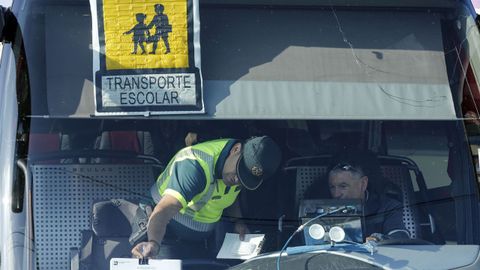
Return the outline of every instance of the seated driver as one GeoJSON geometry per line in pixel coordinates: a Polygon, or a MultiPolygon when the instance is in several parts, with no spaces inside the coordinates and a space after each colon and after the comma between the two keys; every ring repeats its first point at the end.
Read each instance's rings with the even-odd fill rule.
{"type": "Polygon", "coordinates": [[[361,199],[364,204],[365,223],[366,227],[364,231],[367,236],[367,240],[373,240],[378,241],[395,238],[410,238],[409,232],[405,227],[402,217],[403,206],[400,202],[382,192],[375,192],[373,188],[367,188],[371,179],[380,178],[380,167],[374,165],[379,163],[372,152],[364,152],[352,151],[341,155],[335,159],[336,161],[329,171],[328,176],[329,189],[332,197],[336,199],[361,199]]]}

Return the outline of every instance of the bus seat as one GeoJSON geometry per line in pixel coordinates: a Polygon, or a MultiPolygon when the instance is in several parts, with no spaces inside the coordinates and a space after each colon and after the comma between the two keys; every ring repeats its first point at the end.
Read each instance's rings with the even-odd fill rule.
{"type": "Polygon", "coordinates": [[[60,135],[56,133],[31,133],[29,136],[29,153],[33,154],[37,154],[51,152],[60,150],[60,135]]]}
{"type": "MultiPolygon", "coordinates": [[[[144,131],[104,131],[97,139],[95,145],[95,149],[109,150],[128,151],[142,155],[148,155],[153,156],[154,154],[152,139],[150,132],[144,131]]],[[[113,160],[108,160],[104,158],[95,159],[97,163],[104,163],[106,162],[121,163],[125,161],[117,159],[113,160]]]]}
{"type": "Polygon", "coordinates": [[[98,139],[97,137],[96,148],[99,149],[106,149],[119,150],[132,151],[137,153],[149,155],[153,155],[153,147],[152,140],[150,132],[146,131],[104,131],[98,139]]]}
{"type": "MultiPolygon", "coordinates": [[[[295,179],[294,187],[292,184],[292,190],[294,190],[294,208],[287,210],[290,216],[295,217],[300,203],[302,199],[326,198],[330,197],[326,176],[331,156],[316,156],[312,157],[296,158],[289,161],[285,169],[290,176],[291,179],[295,179]]],[[[410,174],[410,167],[405,164],[402,158],[386,156],[379,156],[380,167],[383,178],[388,182],[381,185],[389,187],[386,191],[393,194],[403,205],[403,221],[407,230],[408,230],[412,239],[421,238],[419,217],[419,213],[414,196],[414,191],[412,181],[410,174]]]]}
{"type": "MultiPolygon", "coordinates": [[[[401,193],[399,194],[401,201],[403,205],[403,218],[404,224],[406,228],[409,232],[412,239],[420,238],[420,225],[418,221],[418,217],[419,213],[415,206],[416,205],[413,198],[414,191],[412,182],[409,171],[405,166],[393,165],[388,166],[381,166],[382,175],[392,183],[394,184],[393,188],[398,188],[401,193]]],[[[396,190],[389,189],[385,191],[391,193],[396,193],[396,190]]]]}
{"type": "Polygon", "coordinates": [[[90,230],[83,230],[81,233],[81,248],[74,250],[75,254],[71,257],[70,270],[85,270],[108,269],[110,268],[110,259],[115,258],[131,258],[131,250],[132,248],[128,240],[128,237],[107,237],[97,236],[90,230]]]}
{"type": "MultiPolygon", "coordinates": [[[[92,228],[91,220],[92,206],[95,202],[115,198],[134,201],[143,199],[145,193],[155,181],[154,164],[31,164],[32,182],[33,217],[37,263],[39,269],[68,269],[71,257],[71,249],[78,249],[81,245],[82,236],[81,232],[92,228]],[[74,212],[73,209],[81,209],[74,212]]],[[[121,238],[109,240],[119,242],[121,238]]]]}
{"type": "Polygon", "coordinates": [[[120,199],[113,199],[108,201],[101,201],[94,203],[91,218],[91,229],[81,231],[81,244],[78,255],[78,269],[109,269],[109,264],[111,258],[130,258],[132,247],[129,242],[129,237],[132,231],[131,223],[133,222],[138,203],[131,201],[120,199]]]}
{"type": "Polygon", "coordinates": [[[305,199],[309,199],[310,192],[318,194],[318,196],[322,198],[326,198],[331,195],[327,192],[321,192],[328,190],[328,183],[321,181],[325,178],[328,169],[327,166],[302,166],[297,168],[296,172],[295,193],[295,209],[298,210],[299,205],[301,201],[305,199]],[[318,187],[318,192],[323,194],[319,194],[315,191],[309,191],[314,187],[318,187]],[[319,187],[317,182],[321,182],[319,181],[323,182],[322,185],[325,184],[323,189],[319,187]]]}
{"type": "MultiPolygon", "coordinates": [[[[133,247],[129,241],[132,232],[133,224],[138,221],[135,214],[138,210],[138,203],[132,200],[116,199],[105,201],[99,201],[93,204],[92,215],[91,229],[81,231],[81,247],[73,251],[77,254],[71,257],[71,270],[86,270],[109,269],[109,263],[112,258],[132,258],[131,251],[133,247]]],[[[182,241],[171,235],[167,228],[167,233],[163,239],[161,249],[155,258],[182,259],[184,264],[182,269],[193,269],[197,270],[204,269],[226,269],[229,265],[217,263],[210,259],[211,253],[210,246],[206,246],[204,242],[198,242],[182,241]],[[196,251],[183,255],[184,251],[187,246],[196,251]],[[209,262],[203,268],[201,262],[209,262]]],[[[152,210],[148,208],[147,212],[152,210]]]]}
{"type": "MultiPolygon", "coordinates": [[[[59,151],[68,148],[68,139],[66,135],[62,135],[57,133],[31,133],[29,136],[29,154],[34,156],[44,154],[46,153],[59,151]]],[[[54,160],[44,160],[37,162],[40,164],[44,164],[48,163],[53,164],[63,163],[64,160],[56,159],[54,160]]]]}

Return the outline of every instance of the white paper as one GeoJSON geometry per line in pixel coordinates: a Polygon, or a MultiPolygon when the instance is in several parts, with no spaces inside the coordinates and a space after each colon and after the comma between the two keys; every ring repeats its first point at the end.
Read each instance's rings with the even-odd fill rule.
{"type": "Polygon", "coordinates": [[[227,233],[221,248],[217,256],[218,259],[242,259],[244,260],[249,259],[255,256],[260,252],[261,248],[265,235],[263,234],[246,234],[244,241],[240,241],[239,234],[231,233],[227,233]]]}
{"type": "Polygon", "coordinates": [[[139,263],[139,259],[129,258],[112,258],[110,261],[110,270],[162,270],[166,269],[171,270],[181,270],[181,260],[164,259],[160,260],[154,259],[149,259],[148,264],[144,264],[140,265],[139,263]]]}

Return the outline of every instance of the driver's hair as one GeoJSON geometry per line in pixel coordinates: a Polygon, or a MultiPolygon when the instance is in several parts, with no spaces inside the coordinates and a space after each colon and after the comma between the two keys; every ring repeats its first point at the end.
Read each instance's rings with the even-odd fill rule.
{"type": "Polygon", "coordinates": [[[362,167],[358,165],[352,165],[346,162],[341,162],[334,166],[329,172],[328,177],[330,178],[342,172],[349,172],[353,177],[358,178],[365,176],[365,175],[364,171],[362,167]]]}

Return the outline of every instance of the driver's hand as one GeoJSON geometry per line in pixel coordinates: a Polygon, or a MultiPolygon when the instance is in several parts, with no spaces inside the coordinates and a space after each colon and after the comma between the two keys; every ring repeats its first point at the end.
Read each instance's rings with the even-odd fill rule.
{"type": "Polygon", "coordinates": [[[366,237],[366,241],[373,241],[378,242],[383,241],[388,239],[388,236],[385,235],[380,233],[374,233],[370,235],[371,236],[366,237]]]}
{"type": "Polygon", "coordinates": [[[237,221],[235,224],[234,228],[235,232],[239,234],[239,237],[241,241],[243,241],[245,237],[246,236],[244,235],[249,233],[249,230],[245,223],[241,222],[242,221],[237,221]]]}
{"type": "Polygon", "coordinates": [[[133,256],[137,258],[151,258],[157,255],[159,251],[160,247],[159,244],[154,241],[151,241],[147,242],[142,242],[136,245],[131,251],[133,256]]]}
{"type": "Polygon", "coordinates": [[[370,241],[374,241],[377,242],[380,240],[378,238],[370,236],[369,236],[367,237],[366,238],[366,242],[370,241]]]}

